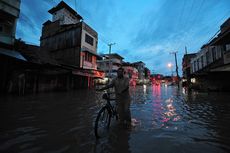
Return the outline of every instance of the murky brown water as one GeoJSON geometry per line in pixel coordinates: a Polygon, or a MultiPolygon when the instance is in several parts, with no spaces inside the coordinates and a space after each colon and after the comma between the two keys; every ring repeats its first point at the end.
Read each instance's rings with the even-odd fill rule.
{"type": "Polygon", "coordinates": [[[230,152],[230,95],[227,93],[201,93],[193,92],[187,93],[183,90],[179,90],[175,87],[154,86],[140,87],[130,89],[132,96],[132,101],[131,110],[134,126],[131,131],[123,129],[114,124],[112,126],[107,137],[101,139],[96,141],[93,131],[93,124],[99,108],[100,100],[99,95],[95,95],[94,90],[80,90],[68,92],[50,93],[44,93],[36,95],[30,95],[23,97],[18,97],[14,96],[8,97],[1,97],[0,108],[0,117],[1,121],[0,132],[0,152],[21,153],[49,152],[54,153],[71,152],[78,153],[99,153],[103,152],[122,153],[130,152],[135,153],[148,153],[152,152],[161,153],[167,152],[188,153],[195,153],[199,152],[206,153],[224,153],[230,152]]]}

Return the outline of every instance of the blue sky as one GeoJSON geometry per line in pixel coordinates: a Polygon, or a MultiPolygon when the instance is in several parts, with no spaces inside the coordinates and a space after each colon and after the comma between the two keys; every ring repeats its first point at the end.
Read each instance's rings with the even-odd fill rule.
{"type": "MultiPolygon", "coordinates": [[[[207,43],[212,36],[218,31],[220,26],[230,15],[230,0],[75,0],[65,0],[65,2],[75,9],[83,17],[85,22],[98,32],[99,39],[98,48],[98,53],[108,53],[108,43],[114,42],[117,44],[112,47],[112,52],[117,53],[124,57],[127,62],[143,61],[150,70],[156,73],[161,73],[167,75],[171,74],[171,72],[167,67],[167,63],[171,62],[175,68],[174,56],[170,52],[178,52],[179,71],[181,75],[181,64],[185,46],[188,48],[188,53],[197,52],[203,44],[207,43]]],[[[51,16],[47,11],[58,4],[61,0],[21,0],[21,8],[20,17],[18,21],[17,28],[16,37],[21,38],[28,43],[40,45],[39,40],[41,33],[42,24],[49,19],[51,20],[51,16]]]]}

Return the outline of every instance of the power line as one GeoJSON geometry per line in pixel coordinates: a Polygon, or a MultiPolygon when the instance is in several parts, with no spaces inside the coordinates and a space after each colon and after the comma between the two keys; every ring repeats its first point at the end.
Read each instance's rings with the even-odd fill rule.
{"type": "MultiPolygon", "coordinates": [[[[198,15],[200,12],[205,0],[202,0],[198,8],[197,14],[196,15],[195,13],[193,18],[192,13],[188,14],[188,15],[187,19],[188,18],[187,22],[185,22],[184,26],[183,26],[187,32],[183,38],[183,40],[186,40],[187,39],[189,35],[188,33],[188,29],[190,29],[191,32],[192,30],[193,29],[197,19],[198,15]],[[188,20],[191,18],[193,20],[189,20],[192,21],[194,21],[191,23],[194,23],[189,25],[191,26],[188,25],[190,24],[186,24],[190,21],[188,20]],[[190,28],[188,27],[192,27],[190,28]]],[[[194,7],[194,0],[192,1],[192,5],[190,11],[191,13],[194,7]]],[[[177,49],[177,50],[183,45],[182,42],[178,44],[177,49]]]]}

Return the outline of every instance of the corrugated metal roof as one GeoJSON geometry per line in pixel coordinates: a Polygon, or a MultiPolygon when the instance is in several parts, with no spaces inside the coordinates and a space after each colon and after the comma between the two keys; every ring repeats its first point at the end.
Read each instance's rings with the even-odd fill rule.
{"type": "Polygon", "coordinates": [[[4,49],[2,48],[0,48],[0,54],[1,54],[12,57],[18,59],[25,61],[27,61],[22,54],[17,51],[4,49]]]}

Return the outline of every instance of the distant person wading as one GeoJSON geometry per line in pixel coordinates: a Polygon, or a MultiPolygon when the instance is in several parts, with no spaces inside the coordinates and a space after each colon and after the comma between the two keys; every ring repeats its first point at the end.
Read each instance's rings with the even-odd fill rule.
{"type": "Polygon", "coordinates": [[[124,70],[123,68],[119,68],[117,71],[117,77],[112,80],[110,84],[98,90],[103,90],[114,87],[115,89],[117,107],[117,111],[119,116],[119,120],[121,125],[126,125],[124,126],[130,127],[131,123],[130,105],[131,99],[130,100],[129,87],[129,80],[128,78],[124,76],[124,70]]]}

